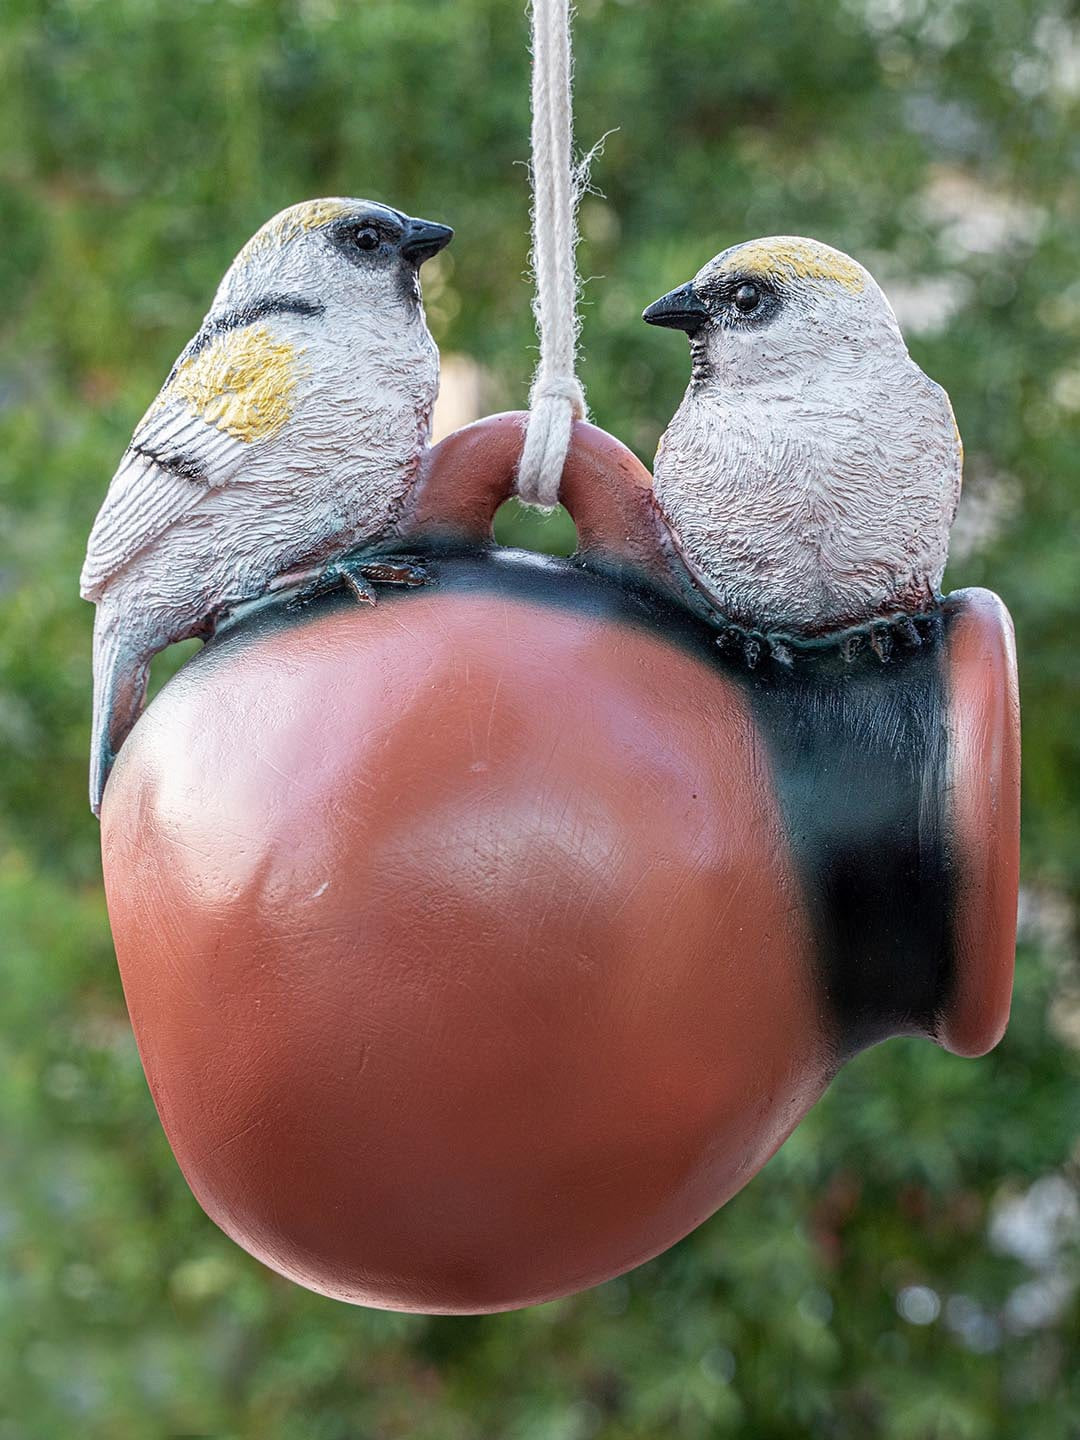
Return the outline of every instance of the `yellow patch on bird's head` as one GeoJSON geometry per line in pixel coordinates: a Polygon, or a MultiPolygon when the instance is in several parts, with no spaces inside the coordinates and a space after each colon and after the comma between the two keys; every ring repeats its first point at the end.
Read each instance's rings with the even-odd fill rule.
{"type": "Polygon", "coordinates": [[[300,372],[296,362],[299,351],[286,341],[276,341],[266,326],[252,326],[223,333],[211,339],[204,348],[180,363],[163,399],[176,397],[186,402],[201,419],[245,443],[270,438],[281,430],[292,414],[292,398],[300,372]]]}
{"type": "Polygon", "coordinates": [[[854,295],[865,290],[866,276],[862,267],[844,253],[822,243],[800,237],[777,236],[748,242],[727,252],[718,265],[718,273],[743,272],[781,281],[796,279],[819,281],[834,281],[854,295]]]}
{"type": "Polygon", "coordinates": [[[237,263],[247,263],[256,256],[272,249],[280,248],[304,233],[318,228],[349,215],[355,207],[354,202],[336,198],[324,198],[299,203],[283,210],[266,222],[246,244],[237,258],[237,263]]]}

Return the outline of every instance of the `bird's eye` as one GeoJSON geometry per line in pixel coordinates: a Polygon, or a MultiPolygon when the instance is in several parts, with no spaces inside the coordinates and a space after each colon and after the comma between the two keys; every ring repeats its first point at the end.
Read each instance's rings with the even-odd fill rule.
{"type": "Polygon", "coordinates": [[[381,241],[377,231],[372,225],[357,227],[353,237],[354,243],[359,250],[369,251],[377,249],[381,241]]]}
{"type": "Polygon", "coordinates": [[[734,305],[740,313],[747,314],[753,311],[760,303],[762,296],[761,291],[757,285],[750,282],[740,284],[734,295],[734,305]]]}

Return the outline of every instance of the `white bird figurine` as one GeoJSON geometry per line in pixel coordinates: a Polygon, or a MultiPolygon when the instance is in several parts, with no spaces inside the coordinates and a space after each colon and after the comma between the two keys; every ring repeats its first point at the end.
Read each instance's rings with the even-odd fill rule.
{"type": "Polygon", "coordinates": [[[394,520],[419,471],[438,388],[439,356],[424,319],[418,267],[450,242],[453,230],[365,200],[332,198],[295,205],[268,221],[245,246],[226,273],[200,331],[184,349],[128,446],[91,531],[80,589],[96,605],[90,802],[97,814],[112,761],[144,704],[149,664],[154,654],[176,640],[209,633],[223,612],[272,588],[275,578],[307,567],[320,581],[344,578],[361,598],[372,598],[365,572],[409,581],[409,570],[337,559],[383,534],[394,520]]]}
{"type": "Polygon", "coordinates": [[[724,250],[689,283],[660,298],[643,313],[648,323],[684,330],[690,337],[693,378],[661,442],[655,465],[655,498],[689,570],[723,617],[756,632],[809,636],[926,610],[938,595],[961,484],[962,448],[948,396],[911,359],[892,309],[871,274],[849,256],[815,240],[782,236],[755,240],[724,250]]]}

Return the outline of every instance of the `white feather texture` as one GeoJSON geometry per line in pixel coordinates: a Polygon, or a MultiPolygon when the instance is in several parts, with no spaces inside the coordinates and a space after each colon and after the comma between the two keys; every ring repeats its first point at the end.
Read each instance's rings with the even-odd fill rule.
{"type": "Polygon", "coordinates": [[[655,496],[686,564],[724,616],[751,629],[813,634],[930,604],[940,585],[961,482],[962,450],[948,397],[912,362],[889,303],[870,275],[847,255],[802,237],[772,237],[734,247],[712,260],[691,283],[690,299],[702,303],[701,319],[678,327],[692,330],[693,379],[660,444],[655,467],[655,496]],[[740,315],[733,298],[742,284],[761,290],[757,313],[740,315]]]}
{"type": "Polygon", "coordinates": [[[149,658],[168,643],[201,632],[220,611],[263,592],[275,576],[299,567],[316,566],[386,532],[418,472],[438,387],[438,351],[424,321],[417,266],[447,240],[451,232],[363,200],[335,199],[296,205],[267,223],[243,249],[224,278],[202,328],[182,355],[130,441],[93,528],[81,580],[82,595],[96,603],[94,757],[91,798],[96,810],[109,762],[141,707],[149,658]],[[354,237],[367,227],[379,243],[361,250],[354,237]]]}

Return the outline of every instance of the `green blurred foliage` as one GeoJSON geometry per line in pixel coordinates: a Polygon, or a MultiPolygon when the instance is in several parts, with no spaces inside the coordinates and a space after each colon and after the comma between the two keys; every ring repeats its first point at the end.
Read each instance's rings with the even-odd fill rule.
{"type": "MultiPolygon", "coordinates": [[[[908,332],[916,358],[951,391],[968,450],[968,542],[949,579],[997,588],[1016,616],[1025,706],[1025,923],[1013,1026],[991,1058],[968,1063],[915,1041],[894,1041],[857,1059],[765,1172],[720,1214],[665,1257],[595,1292],[512,1316],[439,1321],[348,1309],[288,1286],[230,1244],[199,1212],[170,1157],[142,1078],[112,957],[85,786],[91,613],[75,593],[85,536],[117,457],[240,242],[277,208],[313,194],[361,193],[454,223],[459,239],[425,274],[439,344],[488,366],[499,405],[522,405],[533,355],[526,256],[527,65],[523,0],[247,0],[8,0],[0,13],[0,529],[6,541],[0,563],[0,994],[0,1440],[140,1440],[208,1434],[242,1440],[700,1440],[710,1437],[861,1440],[1076,1440],[1080,1433],[1080,1256],[1077,1249],[1080,983],[1068,928],[1080,887],[1080,728],[1078,717],[1080,390],[1080,25],[1069,0],[579,0],[577,133],[585,145],[615,125],[583,209],[584,377],[596,419],[647,457],[686,380],[686,347],[639,324],[640,308],[732,240],[774,231],[816,234],[868,260],[890,290],[946,298],[908,332]]],[[[501,538],[523,534],[511,513],[501,538]]]]}

